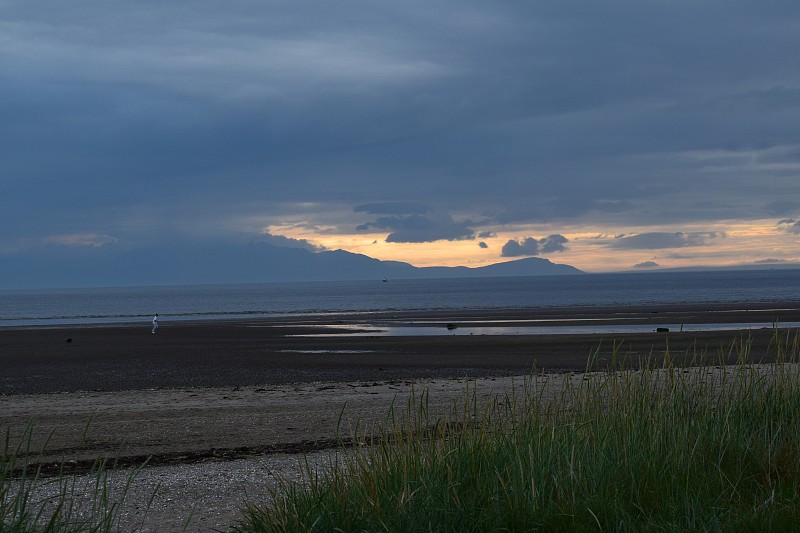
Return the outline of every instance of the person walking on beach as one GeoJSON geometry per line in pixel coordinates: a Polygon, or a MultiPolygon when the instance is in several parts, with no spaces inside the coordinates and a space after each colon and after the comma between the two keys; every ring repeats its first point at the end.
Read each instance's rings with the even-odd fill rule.
{"type": "Polygon", "coordinates": [[[152,333],[155,334],[158,328],[158,315],[157,312],[152,320],[152,333]]]}

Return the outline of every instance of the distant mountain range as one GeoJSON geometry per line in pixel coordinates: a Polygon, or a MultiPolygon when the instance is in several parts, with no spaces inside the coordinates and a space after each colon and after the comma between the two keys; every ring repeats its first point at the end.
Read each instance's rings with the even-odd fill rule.
{"type": "Polygon", "coordinates": [[[341,250],[318,252],[263,243],[208,247],[153,247],[120,253],[111,246],[89,249],[51,247],[34,253],[0,256],[0,288],[31,288],[246,283],[297,281],[320,281],[464,277],[490,277],[581,274],[580,270],[569,265],[553,263],[547,259],[532,257],[480,267],[418,267],[402,262],[381,260],[341,250]]]}

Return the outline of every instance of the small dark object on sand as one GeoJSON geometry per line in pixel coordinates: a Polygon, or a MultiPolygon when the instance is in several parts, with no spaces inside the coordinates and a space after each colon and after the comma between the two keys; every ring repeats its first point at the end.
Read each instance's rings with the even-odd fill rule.
{"type": "Polygon", "coordinates": [[[668,332],[670,331],[669,328],[661,327],[660,327],[656,329],[656,332],[668,332]]]}
{"type": "Polygon", "coordinates": [[[454,323],[448,323],[445,327],[449,330],[453,330],[458,328],[458,325],[454,323]]]}

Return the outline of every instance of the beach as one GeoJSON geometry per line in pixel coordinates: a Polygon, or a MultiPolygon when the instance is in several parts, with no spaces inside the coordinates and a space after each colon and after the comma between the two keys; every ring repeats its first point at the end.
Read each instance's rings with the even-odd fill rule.
{"type": "MultiPolygon", "coordinates": [[[[675,365],[711,364],[736,362],[738,344],[748,343],[753,362],[770,362],[775,331],[771,327],[696,332],[660,331],[667,324],[800,323],[800,311],[793,302],[744,308],[707,305],[675,308],[576,308],[570,309],[373,313],[285,317],[270,319],[170,323],[165,319],[155,335],[147,324],[1,329],[0,426],[19,442],[30,423],[33,450],[45,449],[38,459],[49,473],[62,465],[75,474],[86,472],[98,456],[114,457],[121,467],[134,467],[148,461],[134,488],[144,497],[158,483],[162,488],[145,523],[136,526],[143,531],[179,531],[193,506],[189,531],[223,528],[234,521],[245,497],[263,496],[279,475],[297,479],[303,453],[324,465],[342,441],[349,443],[356,428],[375,428],[385,423],[392,406],[404,406],[426,390],[434,413],[443,413],[470,388],[482,397],[509,392],[532,372],[562,375],[623,363],[634,367],[645,361],[658,365],[666,351],[675,365]],[[534,334],[530,323],[565,324],[647,324],[652,331],[633,334],[534,334]],[[442,335],[383,336],[373,333],[375,327],[418,327],[421,323],[442,335]],[[458,335],[456,330],[489,325],[520,326],[519,335],[458,335]]],[[[125,519],[132,528],[142,511],[134,502],[125,519]]]]}
{"type": "Polygon", "coordinates": [[[704,305],[650,308],[572,308],[516,310],[442,311],[305,315],[270,319],[169,322],[163,319],[157,334],[151,334],[150,323],[0,329],[1,395],[56,393],[79,391],[113,391],[192,387],[227,387],[334,381],[413,379],[437,377],[525,374],[535,368],[552,371],[584,370],[589,354],[595,354],[599,363],[610,360],[615,352],[632,360],[661,355],[667,347],[678,362],[701,351],[716,358],[735,338],[752,337],[755,357],[768,357],[773,325],[800,324],[800,312],[795,301],[739,309],[736,305],[718,306],[704,305]],[[646,332],[634,334],[537,334],[534,326],[632,324],[646,327],[646,332]],[[439,335],[384,336],[371,333],[370,328],[421,326],[439,335]],[[680,332],[680,325],[709,324],[756,324],[753,328],[731,332],[724,329],[699,332],[680,332]],[[512,335],[457,335],[469,326],[517,327],[512,335]],[[669,324],[668,334],[656,330],[669,324]]]}

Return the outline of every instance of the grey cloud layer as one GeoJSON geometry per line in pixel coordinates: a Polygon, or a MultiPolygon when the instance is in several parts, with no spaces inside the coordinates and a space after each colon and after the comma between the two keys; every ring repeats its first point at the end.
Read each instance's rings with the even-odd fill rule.
{"type": "MultiPolygon", "coordinates": [[[[0,235],[0,248],[60,234],[107,234],[122,240],[151,240],[153,232],[181,234],[185,228],[216,227],[236,214],[267,214],[290,202],[352,205],[351,227],[386,230],[390,243],[473,238],[482,231],[481,223],[585,221],[643,224],[772,216],[797,217],[800,162],[800,76],[796,66],[800,4],[795,2],[681,1],[662,3],[589,0],[577,3],[479,2],[328,3],[102,2],[16,2],[0,4],[0,140],[5,148],[1,166],[0,225],[19,229],[0,235]],[[455,213],[475,212],[472,221],[452,218],[455,213]]],[[[654,246],[641,236],[614,244],[619,248],[654,246]]]]}
{"type": "Polygon", "coordinates": [[[610,246],[616,249],[626,249],[630,250],[643,249],[654,249],[677,248],[707,245],[715,239],[724,238],[724,234],[709,232],[695,232],[691,233],[677,232],[672,233],[654,232],[634,235],[617,237],[611,241],[610,246]]]}

